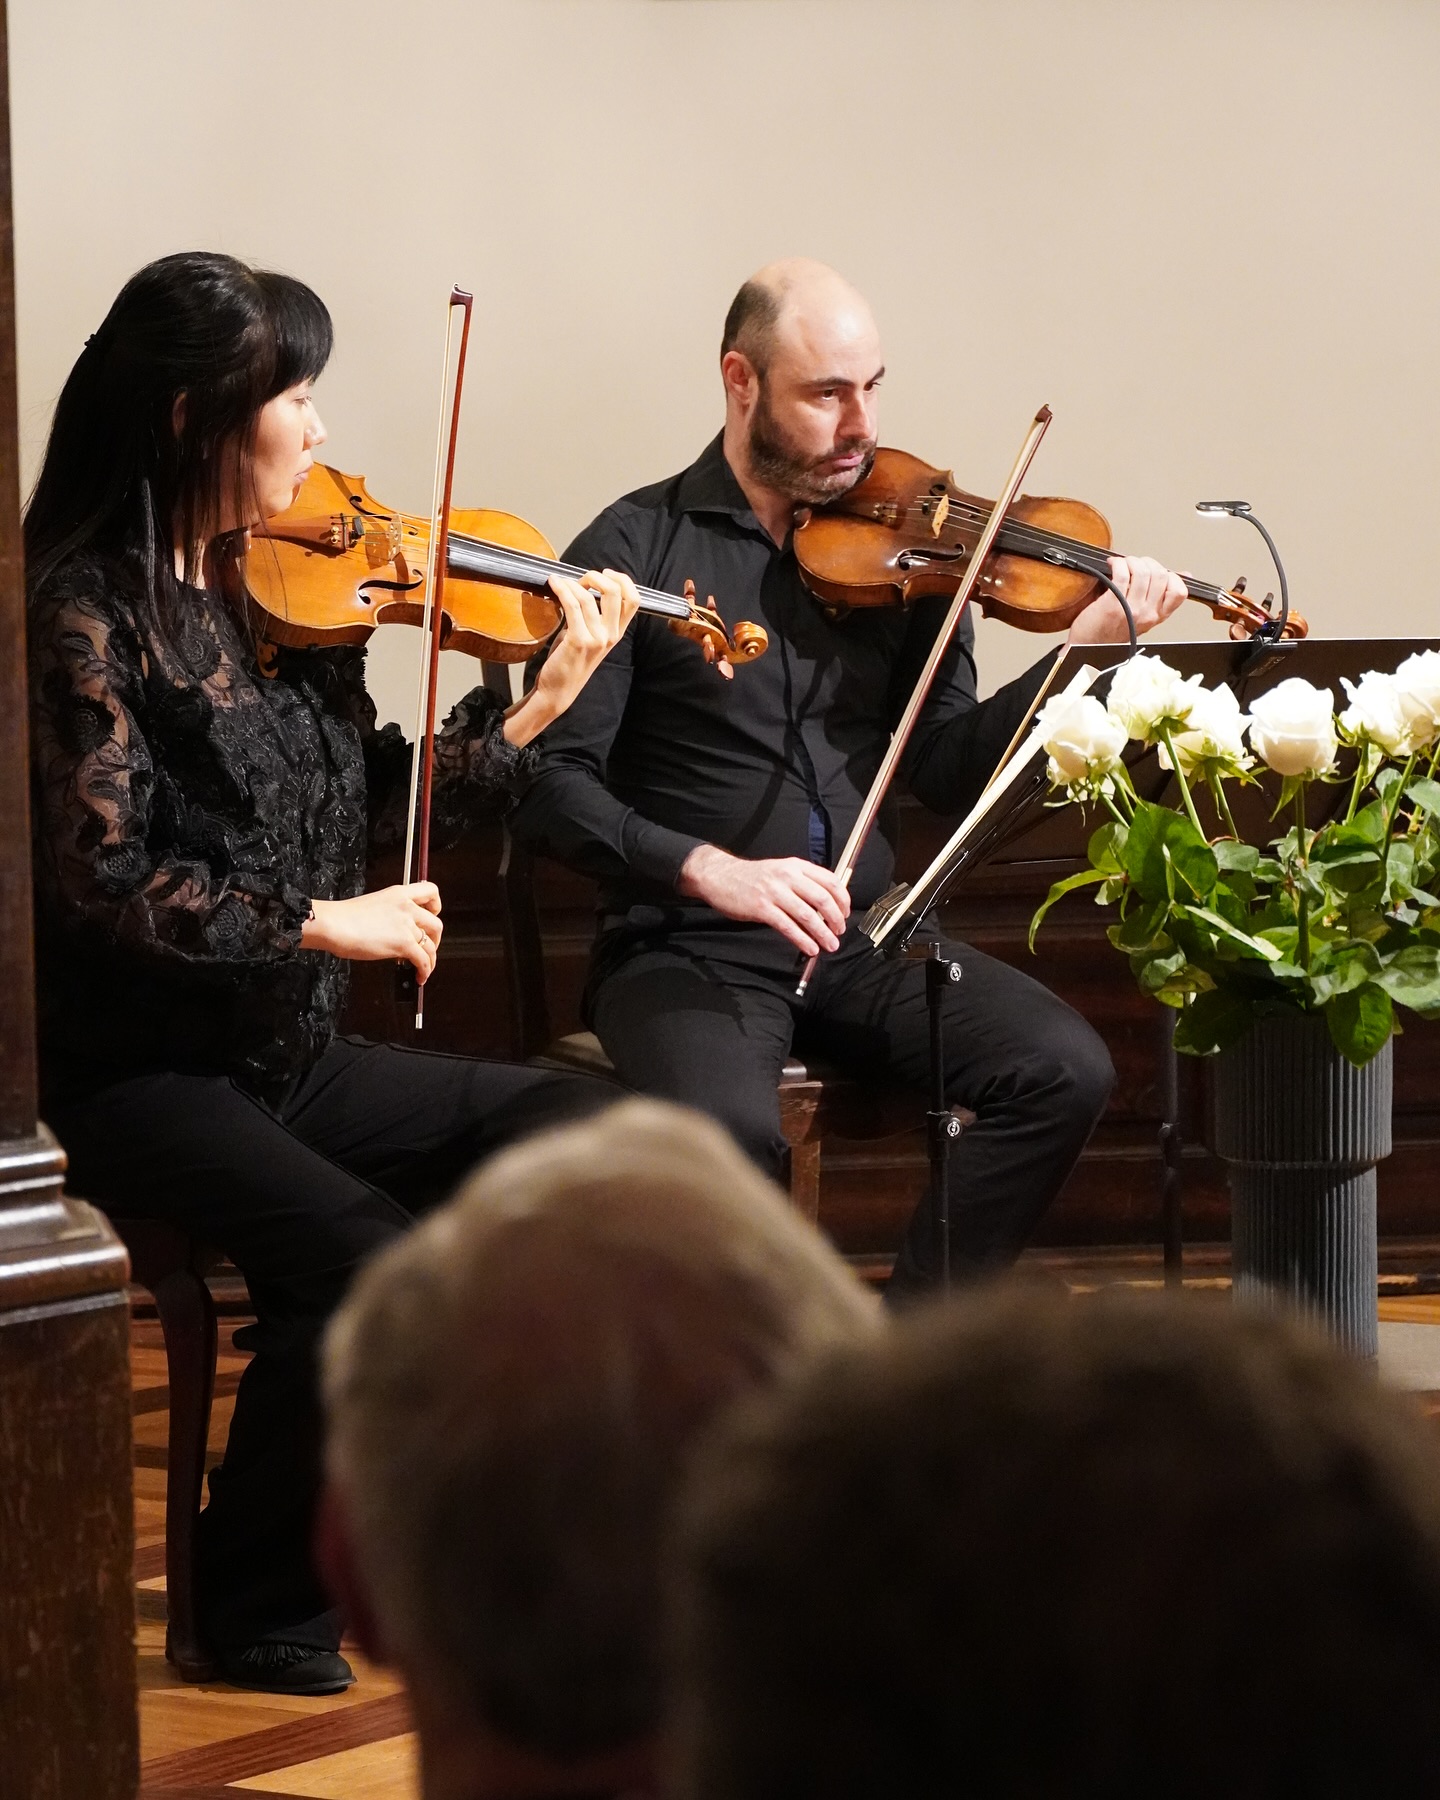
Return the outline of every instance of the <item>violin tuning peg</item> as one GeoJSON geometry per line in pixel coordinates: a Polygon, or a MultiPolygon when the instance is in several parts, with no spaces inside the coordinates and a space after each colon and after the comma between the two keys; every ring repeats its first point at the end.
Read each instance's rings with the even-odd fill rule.
{"type": "Polygon", "coordinates": [[[1243,574],[1234,583],[1231,591],[1238,595],[1244,595],[1246,591],[1247,579],[1243,574]]]}
{"type": "Polygon", "coordinates": [[[1275,617],[1275,596],[1273,592],[1267,592],[1262,604],[1266,613],[1272,617],[1275,617]]]}
{"type": "Polygon", "coordinates": [[[683,585],[683,597],[689,602],[694,602],[696,595],[696,590],[694,580],[690,578],[686,578],[683,585]]]}

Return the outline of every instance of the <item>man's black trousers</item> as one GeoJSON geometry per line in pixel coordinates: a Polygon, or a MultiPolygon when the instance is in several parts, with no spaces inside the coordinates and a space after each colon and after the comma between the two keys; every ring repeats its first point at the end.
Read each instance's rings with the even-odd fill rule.
{"type": "Polygon", "coordinates": [[[310,1537],[319,1473],[320,1426],[316,1390],[316,1353],[322,1328],[361,1262],[392,1239],[491,1151],[545,1125],[593,1113],[619,1096],[608,1083],[344,1038],[334,1043],[281,1106],[272,1111],[226,1077],[163,1071],[99,1080],[47,1079],[46,1118],[69,1156],[69,1188],[116,1215],[168,1219],[220,1248],[245,1275],[258,1320],[235,1338],[254,1354],[240,1381],[223,1462],[210,1476],[210,1499],[200,1525],[198,1599],[202,1628],[216,1648],[236,1649],[267,1638],[334,1650],[340,1624],[311,1566],[310,1537]]]}
{"type": "MultiPolygon", "coordinates": [[[[688,943],[682,933],[601,940],[588,1008],[593,1027],[625,1085],[695,1106],[716,1116],[761,1167],[778,1174],[784,1152],[776,1088],[787,1055],[820,1055],[862,1079],[885,1076],[928,1091],[929,1043],[923,963],[913,960],[886,961],[852,928],[836,954],[821,959],[804,1000],[795,998],[796,973],[776,969],[772,945],[754,937],[764,927],[741,927],[688,943]]],[[[1034,980],[964,944],[945,941],[944,952],[963,966],[962,980],[944,990],[947,1095],[978,1118],[950,1152],[951,1267],[961,1276],[1004,1266],[1014,1259],[1068,1175],[1107,1102],[1115,1074],[1106,1048],[1084,1019],[1034,980]]],[[[920,1206],[910,1224],[891,1288],[897,1296],[932,1283],[940,1266],[931,1205],[920,1206]]]]}

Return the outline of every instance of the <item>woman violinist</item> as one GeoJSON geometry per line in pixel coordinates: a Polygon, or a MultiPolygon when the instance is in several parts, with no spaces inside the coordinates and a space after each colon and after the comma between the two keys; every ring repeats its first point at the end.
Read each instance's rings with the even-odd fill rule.
{"type": "MultiPolygon", "coordinates": [[[[246,528],[289,507],[324,436],[311,393],[332,349],[331,318],[303,284],[217,254],[178,254],[150,264],[127,283],[66,381],[24,527],[29,593],[39,1032],[44,1114],[68,1152],[73,1188],[117,1214],[169,1219],[220,1247],[245,1274],[256,1311],[227,1447],[200,1524],[197,1598],[202,1628],[223,1674],[240,1685],[297,1693],[332,1692],[352,1679],[307,1547],[319,1454],[313,1364],[317,1337],[358,1263],[434,1201],[475,1161],[527,1129],[603,1106],[615,1090],[580,1078],[336,1037],[349,960],[403,959],[428,976],[441,934],[440,893],[428,882],[364,892],[367,839],[401,813],[411,751],[393,725],[377,731],[359,648],[283,650],[265,675],[231,592],[246,528]]],[[[458,704],[436,739],[436,818],[444,830],[505,810],[530,777],[529,741],[569,704],[627,625],[636,597],[626,576],[555,582],[566,629],[529,696],[507,714],[482,687],[458,704]]]]}

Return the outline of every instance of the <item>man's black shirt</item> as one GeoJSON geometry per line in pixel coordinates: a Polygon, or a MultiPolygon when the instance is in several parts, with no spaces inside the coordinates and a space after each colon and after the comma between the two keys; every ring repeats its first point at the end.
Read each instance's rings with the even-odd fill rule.
{"type": "MultiPolygon", "coordinates": [[[[794,949],[768,928],[722,921],[709,907],[676,896],[678,871],[694,847],[709,842],[744,858],[810,857],[824,839],[832,866],[852,827],[949,604],[941,599],[829,617],[804,586],[791,548],[775,546],[744,496],[716,438],[687,471],[618,500],[578,536],[565,555],[571,564],[624,571],[640,583],[678,594],[689,577],[732,629],[743,618],[763,625],[771,641],[765,655],[724,680],[695,646],[652,616],[639,616],[569,709],[540,738],[540,771],[511,821],[522,841],[601,882],[605,925],[745,938],[744,960],[788,968],[797,958],[794,949]]],[[[966,619],[947,653],[900,766],[907,786],[923,804],[941,813],[958,813],[973,802],[1013,736],[1043,678],[1043,662],[981,704],[977,699],[972,627],[966,619]]],[[[893,795],[882,810],[850,883],[858,914],[892,883],[896,821],[893,795]]]]}

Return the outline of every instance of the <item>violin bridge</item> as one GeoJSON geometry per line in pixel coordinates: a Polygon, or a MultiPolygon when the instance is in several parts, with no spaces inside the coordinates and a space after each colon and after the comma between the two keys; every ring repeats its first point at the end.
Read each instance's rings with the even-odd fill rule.
{"type": "Polygon", "coordinates": [[[385,520],[369,520],[365,521],[364,544],[367,562],[372,569],[382,567],[394,561],[400,552],[400,528],[397,520],[392,518],[385,520]]]}
{"type": "Polygon", "coordinates": [[[950,508],[950,499],[949,494],[945,492],[939,499],[935,507],[931,522],[932,536],[938,538],[947,519],[950,508]]]}

